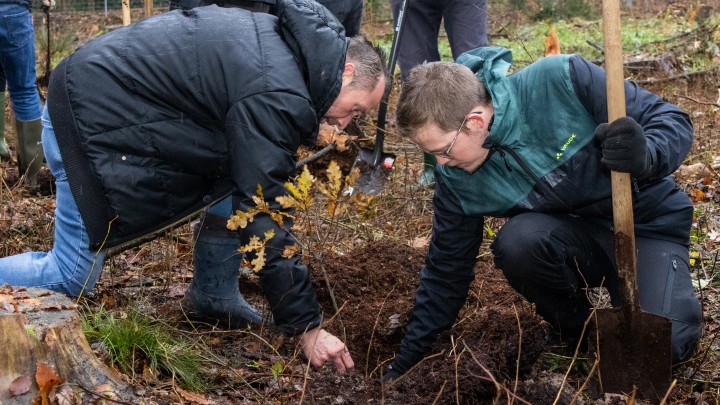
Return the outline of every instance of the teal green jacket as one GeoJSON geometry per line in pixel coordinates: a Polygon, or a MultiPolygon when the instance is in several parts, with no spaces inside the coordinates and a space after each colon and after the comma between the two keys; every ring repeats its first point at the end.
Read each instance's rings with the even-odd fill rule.
{"type": "MultiPolygon", "coordinates": [[[[508,76],[513,57],[507,49],[496,47],[484,47],[465,53],[456,61],[469,67],[486,86],[492,96],[494,119],[485,147],[490,150],[488,160],[475,172],[470,174],[460,169],[444,166],[436,167],[436,188],[433,203],[434,209],[433,232],[415,303],[400,351],[392,366],[402,373],[422,358],[440,331],[450,327],[465,301],[482,239],[484,216],[508,217],[525,212],[538,212],[577,215],[609,228],[612,224],[612,210],[610,173],[601,163],[601,149],[593,139],[596,126],[607,121],[605,72],[577,55],[558,55],[544,58],[508,76]]],[[[693,208],[687,195],[678,188],[670,175],[680,166],[692,146],[693,130],[689,117],[677,107],[631,82],[625,81],[626,113],[644,128],[652,163],[650,177],[634,183],[633,202],[637,235],[661,239],[688,244],[693,208]]]]}

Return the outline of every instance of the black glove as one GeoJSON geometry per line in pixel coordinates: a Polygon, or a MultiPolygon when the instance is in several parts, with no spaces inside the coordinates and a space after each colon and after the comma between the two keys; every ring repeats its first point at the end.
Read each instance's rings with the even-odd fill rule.
{"type": "Polygon", "coordinates": [[[612,171],[628,173],[633,177],[641,180],[649,176],[651,167],[651,158],[647,148],[647,142],[642,128],[632,117],[621,117],[609,124],[605,123],[598,125],[594,135],[596,140],[600,143],[602,151],[602,157],[601,161],[604,166],[612,171]]]}

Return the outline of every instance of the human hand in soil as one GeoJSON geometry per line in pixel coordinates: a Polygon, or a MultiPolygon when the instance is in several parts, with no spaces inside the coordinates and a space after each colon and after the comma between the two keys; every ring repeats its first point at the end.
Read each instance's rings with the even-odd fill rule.
{"type": "Polygon", "coordinates": [[[320,368],[329,360],[333,361],[337,371],[341,373],[354,367],[354,363],[346,346],[341,340],[319,327],[304,333],[301,337],[301,342],[304,353],[314,367],[320,368]]]}

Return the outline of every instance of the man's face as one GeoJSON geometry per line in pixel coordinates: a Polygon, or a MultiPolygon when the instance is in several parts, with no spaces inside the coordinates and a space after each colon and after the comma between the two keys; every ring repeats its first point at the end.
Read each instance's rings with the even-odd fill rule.
{"type": "Polygon", "coordinates": [[[381,101],[384,92],[385,84],[385,77],[380,79],[374,89],[370,90],[365,90],[354,88],[349,86],[352,80],[352,75],[354,71],[352,64],[346,64],[342,86],[338,96],[323,117],[324,121],[329,124],[338,126],[338,128],[343,129],[348,125],[353,118],[377,107],[381,101]]]}
{"type": "Polygon", "coordinates": [[[487,136],[487,120],[490,114],[487,110],[474,111],[467,115],[463,124],[458,130],[446,131],[433,124],[428,124],[419,129],[413,141],[424,151],[435,156],[439,164],[458,168],[470,173],[475,172],[487,158],[488,152],[482,145],[487,136]]]}

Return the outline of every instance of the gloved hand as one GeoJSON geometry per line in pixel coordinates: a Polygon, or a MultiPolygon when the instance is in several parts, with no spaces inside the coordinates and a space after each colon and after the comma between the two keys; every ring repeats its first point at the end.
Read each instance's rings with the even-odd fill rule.
{"type": "Polygon", "coordinates": [[[52,9],[54,9],[56,4],[56,1],[54,0],[42,0],[42,2],[43,8],[52,9]]]}
{"type": "Polygon", "coordinates": [[[628,173],[633,177],[642,180],[650,174],[651,159],[643,129],[632,117],[621,117],[609,124],[605,123],[598,125],[594,135],[596,140],[600,143],[602,151],[602,164],[607,168],[613,171],[628,173]]]}
{"type": "Polygon", "coordinates": [[[390,364],[387,369],[386,373],[382,376],[382,383],[384,384],[388,384],[402,376],[403,373],[393,368],[393,364],[390,364]]]}

